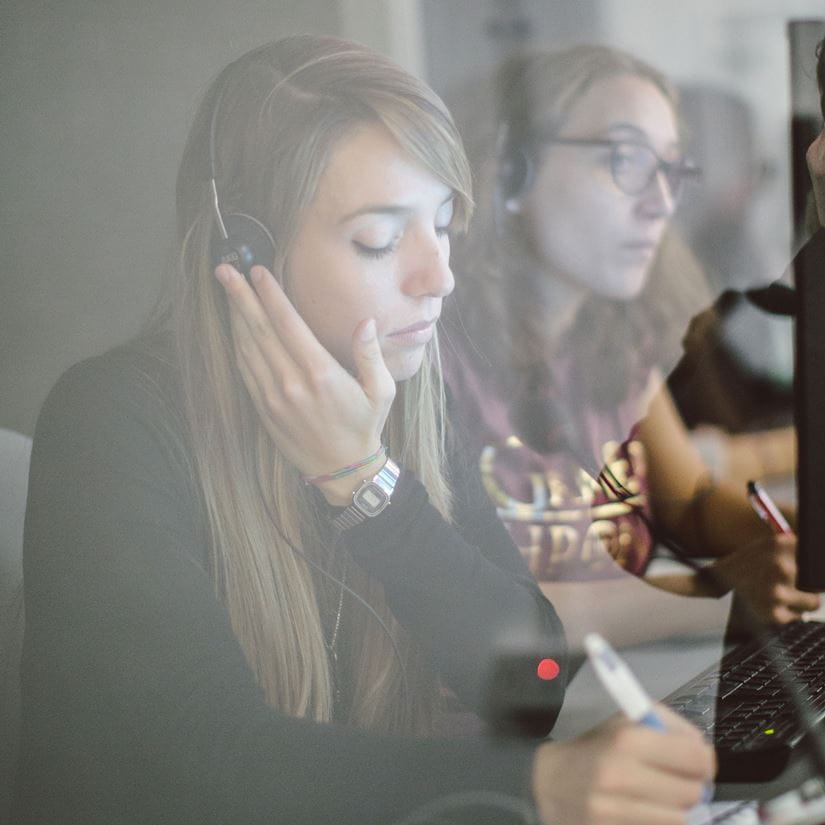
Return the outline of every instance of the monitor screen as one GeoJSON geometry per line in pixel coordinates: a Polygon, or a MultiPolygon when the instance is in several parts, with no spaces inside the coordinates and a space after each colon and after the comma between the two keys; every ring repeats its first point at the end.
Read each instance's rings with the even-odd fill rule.
{"type": "MultiPolygon", "coordinates": [[[[798,586],[804,590],[816,592],[825,591],[825,501],[822,469],[825,465],[825,229],[820,227],[807,241],[794,260],[796,295],[794,413],[798,444],[797,486],[798,494],[798,586]]],[[[792,201],[797,238],[803,240],[811,230],[805,225],[810,183],[805,157],[807,147],[822,127],[823,112],[819,110],[819,97],[814,74],[815,47],[825,34],[825,20],[792,22],[787,26],[790,53],[792,116],[791,125],[792,201]]]]}

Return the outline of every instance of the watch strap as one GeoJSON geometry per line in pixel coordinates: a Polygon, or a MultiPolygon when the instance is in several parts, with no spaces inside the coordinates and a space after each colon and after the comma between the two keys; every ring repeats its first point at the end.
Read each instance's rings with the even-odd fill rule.
{"type": "Polygon", "coordinates": [[[389,456],[382,468],[370,479],[365,480],[353,493],[352,503],[348,506],[332,520],[333,526],[339,531],[347,530],[368,519],[376,516],[389,506],[390,501],[400,474],[400,468],[389,456]],[[365,496],[374,496],[377,500],[376,505],[368,507],[364,502],[365,496]]]}

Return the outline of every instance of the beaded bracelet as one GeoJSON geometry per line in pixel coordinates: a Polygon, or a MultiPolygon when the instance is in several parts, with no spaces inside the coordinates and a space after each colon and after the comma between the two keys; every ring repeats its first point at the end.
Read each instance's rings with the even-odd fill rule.
{"type": "Polygon", "coordinates": [[[344,477],[352,474],[363,467],[368,465],[383,455],[386,455],[386,447],[382,443],[377,450],[372,454],[361,460],[326,474],[310,477],[304,479],[305,484],[317,485],[344,477]]]}

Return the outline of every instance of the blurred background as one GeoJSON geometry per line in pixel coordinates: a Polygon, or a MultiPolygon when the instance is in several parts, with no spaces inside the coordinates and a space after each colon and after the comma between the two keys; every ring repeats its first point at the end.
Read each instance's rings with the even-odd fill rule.
{"type": "MultiPolygon", "coordinates": [[[[813,78],[814,44],[823,31],[821,22],[801,31],[795,45],[799,65],[789,61],[787,21],[823,17],[822,0],[484,0],[146,0],[5,0],[0,11],[0,154],[2,281],[0,308],[0,426],[31,435],[40,404],[57,376],[71,363],[126,339],[136,330],[155,301],[169,261],[174,232],[174,181],[185,134],[199,97],[214,74],[231,59],[263,41],[302,31],[336,34],[364,42],[396,58],[447,96],[521,44],[558,46],[597,41],[625,48],[663,70],[681,87],[691,149],[706,170],[703,186],[683,205],[682,229],[705,267],[714,290],[765,283],[780,275],[805,233],[791,201],[791,137],[804,140],[822,125],[813,78]]],[[[779,381],[789,381],[790,337],[781,329],[764,353],[779,381]]]]}

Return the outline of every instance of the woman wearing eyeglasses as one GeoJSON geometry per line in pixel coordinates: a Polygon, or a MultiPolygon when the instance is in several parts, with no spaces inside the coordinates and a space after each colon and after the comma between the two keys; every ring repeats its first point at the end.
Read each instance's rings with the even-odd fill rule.
{"type": "MultiPolygon", "coordinates": [[[[706,301],[697,264],[668,227],[684,184],[699,173],[683,153],[674,92],[662,74],[627,54],[603,47],[583,46],[563,51],[521,56],[504,65],[497,78],[495,107],[474,106],[473,121],[463,127],[479,186],[477,218],[468,237],[456,243],[457,297],[449,379],[454,400],[468,426],[486,487],[544,590],[562,614],[574,645],[579,631],[600,627],[621,644],[682,632],[696,625],[696,603],[676,602],[661,588],[678,594],[716,596],[734,587],[766,620],[785,623],[818,606],[818,597],[794,589],[794,538],[774,536],[749,507],[744,490],[712,483],[660,381],[689,317],[706,301]],[[718,586],[711,588],[693,574],[647,577],[657,590],[642,583],[655,543],[654,533],[671,536],[691,555],[716,557],[713,566],[718,586]]],[[[722,627],[727,603],[703,604],[703,622],[722,627]]]]}

